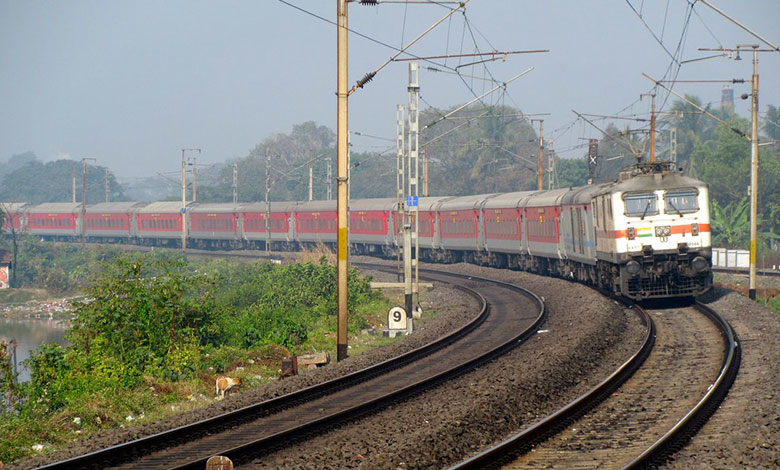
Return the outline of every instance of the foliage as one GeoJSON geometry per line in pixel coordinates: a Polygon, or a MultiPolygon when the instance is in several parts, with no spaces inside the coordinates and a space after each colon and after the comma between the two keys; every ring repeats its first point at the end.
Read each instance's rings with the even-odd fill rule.
{"type": "Polygon", "coordinates": [[[588,176],[588,166],[585,159],[558,159],[556,162],[556,175],[557,177],[556,186],[560,188],[583,186],[587,184],[588,176]]]}
{"type": "MultiPolygon", "coordinates": [[[[58,244],[41,241],[29,235],[21,235],[19,239],[19,249],[17,261],[16,280],[16,287],[28,287],[45,288],[59,293],[72,292],[86,285],[92,274],[99,270],[102,262],[113,258],[120,252],[117,248],[110,246],[95,246],[88,249],[76,244],[58,244]]],[[[0,240],[0,248],[11,249],[12,239],[0,240]]]]}
{"type": "MultiPolygon", "coordinates": [[[[37,160],[32,160],[3,176],[0,186],[0,201],[16,201],[33,203],[56,202],[70,202],[72,198],[72,175],[77,174],[77,190],[81,190],[81,183],[82,165],[79,161],[63,159],[44,163],[37,160]]],[[[101,166],[87,165],[86,177],[88,203],[103,202],[105,197],[105,176],[106,168],[101,166]]],[[[109,181],[111,189],[111,201],[119,201],[126,199],[120,186],[113,175],[109,173],[109,181]]],[[[77,200],[82,200],[79,193],[77,200]]]]}

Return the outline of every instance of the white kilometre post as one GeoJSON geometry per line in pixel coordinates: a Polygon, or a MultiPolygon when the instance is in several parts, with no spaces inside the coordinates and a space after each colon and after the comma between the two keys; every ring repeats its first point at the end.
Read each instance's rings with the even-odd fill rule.
{"type": "Polygon", "coordinates": [[[419,88],[419,64],[415,62],[409,62],[408,109],[409,136],[408,141],[408,195],[411,202],[408,206],[409,222],[411,232],[410,237],[414,247],[410,266],[414,269],[414,279],[411,288],[411,299],[407,301],[407,315],[409,319],[408,330],[413,331],[412,313],[419,300],[419,239],[418,235],[419,227],[419,204],[419,88]]]}
{"type": "MultiPolygon", "coordinates": [[[[400,239],[404,233],[403,226],[405,219],[404,213],[405,195],[405,177],[404,173],[405,163],[405,109],[403,105],[397,105],[397,137],[396,141],[397,145],[397,190],[396,194],[397,200],[397,212],[394,226],[395,232],[396,248],[400,247],[401,241],[400,239]],[[401,224],[400,228],[397,224],[401,224]]],[[[400,277],[401,269],[401,249],[396,249],[397,255],[398,276],[400,277]]]]}

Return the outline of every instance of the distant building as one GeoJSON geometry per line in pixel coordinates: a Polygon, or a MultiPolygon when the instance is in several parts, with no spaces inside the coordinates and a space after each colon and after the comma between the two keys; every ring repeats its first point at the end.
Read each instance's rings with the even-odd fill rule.
{"type": "Polygon", "coordinates": [[[723,111],[734,112],[734,92],[732,87],[728,85],[723,87],[721,97],[721,110],[723,111]]]}
{"type": "Polygon", "coordinates": [[[11,252],[7,250],[0,250],[0,289],[5,289],[9,287],[9,269],[11,262],[11,252]]]}

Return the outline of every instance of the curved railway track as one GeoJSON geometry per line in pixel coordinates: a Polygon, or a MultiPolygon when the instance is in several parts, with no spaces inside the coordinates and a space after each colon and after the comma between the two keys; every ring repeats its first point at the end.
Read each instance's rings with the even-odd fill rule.
{"type": "Polygon", "coordinates": [[[531,292],[510,284],[453,273],[420,269],[427,279],[452,284],[478,298],[482,305],[480,313],[464,327],[430,344],[398,357],[343,377],[213,418],[38,468],[45,469],[111,468],[178,469],[202,469],[210,455],[224,455],[240,463],[367,413],[371,412],[461,374],[507,351],[534,334],[546,317],[543,301],[531,292]]]}
{"type": "Polygon", "coordinates": [[[658,320],[657,346],[651,354],[646,351],[656,333],[649,330],[644,342],[635,355],[610,377],[583,396],[529,428],[449,469],[499,468],[512,469],[547,468],[583,469],[590,468],[619,468],[626,469],[651,468],[681,448],[719,406],[735,378],[739,366],[741,353],[737,337],[730,325],[717,312],[698,302],[692,307],[655,310],[644,314],[648,320],[651,316],[658,320]],[[647,354],[646,366],[638,369],[640,360],[647,354]],[[702,370],[713,370],[712,375],[702,374],[702,370]],[[632,377],[628,369],[637,370],[632,377]]]}

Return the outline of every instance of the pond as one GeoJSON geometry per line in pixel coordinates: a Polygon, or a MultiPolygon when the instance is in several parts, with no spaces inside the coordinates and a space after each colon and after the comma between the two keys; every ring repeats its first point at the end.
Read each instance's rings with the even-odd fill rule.
{"type": "Polygon", "coordinates": [[[29,372],[21,363],[30,356],[30,351],[35,351],[40,344],[49,343],[67,344],[64,333],[69,323],[52,319],[38,319],[34,318],[16,319],[10,319],[0,318],[0,338],[10,342],[13,338],[16,342],[16,367],[19,381],[26,381],[30,379],[29,372]]]}

